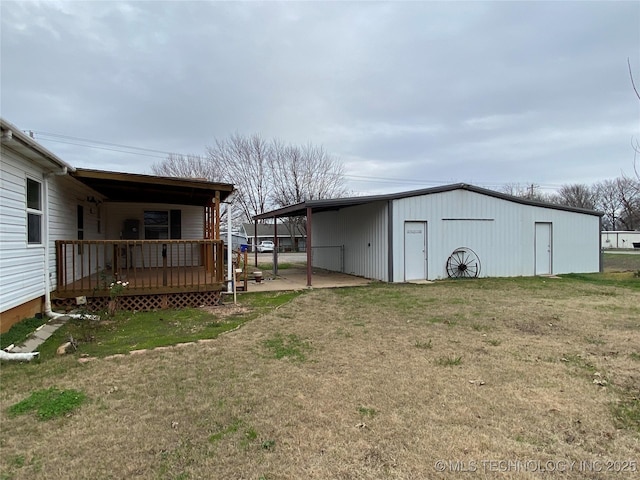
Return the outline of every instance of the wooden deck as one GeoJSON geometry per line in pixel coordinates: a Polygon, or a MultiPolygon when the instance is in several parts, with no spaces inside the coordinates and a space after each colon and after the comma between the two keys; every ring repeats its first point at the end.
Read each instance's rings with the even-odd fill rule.
{"type": "Polygon", "coordinates": [[[219,303],[221,290],[226,289],[224,270],[224,243],[219,240],[196,239],[192,240],[123,240],[111,241],[73,240],[56,242],[57,262],[57,288],[51,295],[58,306],[72,306],[80,298],[94,310],[103,308],[111,298],[112,285],[119,281],[127,284],[118,296],[118,301],[129,309],[141,310],[179,306],[219,303]]]}
{"type": "Polygon", "coordinates": [[[226,285],[225,281],[220,282],[213,273],[209,272],[202,266],[194,267],[174,267],[165,269],[161,267],[156,268],[121,270],[120,275],[110,270],[106,270],[83,277],[56,290],[56,295],[60,297],[95,296],[109,296],[111,284],[118,281],[129,283],[124,289],[123,295],[204,291],[222,290],[226,285]]]}

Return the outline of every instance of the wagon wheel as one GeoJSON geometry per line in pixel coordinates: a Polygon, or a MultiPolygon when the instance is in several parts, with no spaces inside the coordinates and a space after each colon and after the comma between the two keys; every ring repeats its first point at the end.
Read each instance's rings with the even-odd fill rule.
{"type": "Polygon", "coordinates": [[[466,247],[462,247],[455,250],[447,259],[446,266],[448,276],[452,278],[474,278],[479,276],[481,266],[480,261],[476,253],[472,250],[466,247]]]}

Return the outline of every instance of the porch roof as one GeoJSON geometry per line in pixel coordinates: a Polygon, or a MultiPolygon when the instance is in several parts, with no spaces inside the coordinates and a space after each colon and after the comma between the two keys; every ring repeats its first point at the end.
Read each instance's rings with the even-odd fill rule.
{"type": "Polygon", "coordinates": [[[224,201],[234,190],[233,184],[211,182],[204,180],[187,178],[167,177],[77,168],[69,174],[79,181],[85,184],[105,197],[109,202],[133,202],[166,203],[201,206],[209,205],[217,192],[220,192],[220,200],[224,201]]]}

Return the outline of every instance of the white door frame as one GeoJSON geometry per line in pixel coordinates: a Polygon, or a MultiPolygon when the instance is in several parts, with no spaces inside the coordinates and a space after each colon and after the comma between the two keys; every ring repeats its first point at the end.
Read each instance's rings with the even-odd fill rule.
{"type": "MultiPolygon", "coordinates": [[[[419,280],[426,280],[428,277],[427,252],[427,221],[414,221],[405,220],[403,229],[404,255],[404,281],[419,280]],[[411,233],[416,235],[422,234],[422,245],[421,252],[416,252],[419,248],[411,253],[422,253],[422,258],[417,260],[409,255],[410,253],[407,249],[408,244],[407,239],[407,227],[413,224],[413,228],[411,233]],[[407,278],[412,276],[416,276],[420,278],[407,278]]],[[[415,247],[419,243],[410,244],[415,247]]]]}
{"type": "Polygon", "coordinates": [[[551,222],[535,222],[534,247],[534,275],[549,275],[553,274],[553,227],[551,222]]]}

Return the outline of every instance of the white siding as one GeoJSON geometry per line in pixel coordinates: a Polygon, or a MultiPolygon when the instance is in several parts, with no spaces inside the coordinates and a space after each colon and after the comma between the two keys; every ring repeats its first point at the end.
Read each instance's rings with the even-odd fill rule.
{"type": "Polygon", "coordinates": [[[393,281],[398,282],[404,281],[403,275],[404,255],[403,248],[403,225],[405,220],[428,221],[427,257],[428,279],[446,278],[446,260],[456,248],[466,247],[475,251],[481,261],[481,276],[521,276],[534,275],[535,262],[534,253],[535,222],[548,222],[552,224],[552,273],[587,272],[599,271],[599,217],[554,209],[525,205],[461,189],[445,192],[394,200],[393,205],[393,281]]]}
{"type": "Polygon", "coordinates": [[[44,295],[44,245],[27,245],[26,202],[26,177],[43,182],[43,171],[6,148],[2,148],[0,164],[0,313],[44,295]]]}
{"type": "Polygon", "coordinates": [[[343,272],[373,279],[388,281],[388,254],[389,250],[387,229],[388,225],[388,213],[387,202],[378,202],[365,205],[347,208],[336,211],[317,213],[313,215],[312,224],[312,232],[313,266],[333,270],[339,270],[335,267],[341,262],[335,257],[341,253],[338,247],[344,246],[344,259],[343,272]]]}
{"type": "MultiPolygon", "coordinates": [[[[101,223],[104,224],[104,204],[99,207],[87,201],[87,197],[102,198],[99,194],[70,176],[51,176],[48,182],[49,196],[49,240],[50,250],[49,265],[51,288],[55,290],[57,283],[57,264],[55,240],[76,240],[78,235],[77,224],[77,209],[78,205],[84,206],[84,240],[101,240],[106,238],[104,232],[104,225],[102,225],[101,233],[98,232],[98,218],[101,217],[101,223]]],[[[75,260],[76,280],[82,271],[83,277],[104,268],[103,264],[96,263],[96,258],[104,258],[101,246],[97,256],[92,252],[93,258],[89,266],[89,255],[77,256],[75,260]],[[84,259],[84,265],[80,264],[79,258],[84,259]]],[[[67,281],[72,281],[73,277],[74,259],[71,251],[67,256],[67,281]]]]}

